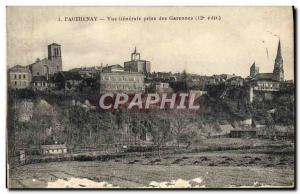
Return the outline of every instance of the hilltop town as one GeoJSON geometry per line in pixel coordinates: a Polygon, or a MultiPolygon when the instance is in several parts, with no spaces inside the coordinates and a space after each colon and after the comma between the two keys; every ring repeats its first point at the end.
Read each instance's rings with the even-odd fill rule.
{"type": "Polygon", "coordinates": [[[293,189],[297,187],[296,174],[296,129],[296,82],[295,31],[296,7],[290,6],[150,6],[6,6],[6,80],[6,134],[6,188],[11,189],[74,189],[198,189],[293,189]]]}
{"type": "Polygon", "coordinates": [[[223,84],[227,86],[234,86],[239,87],[247,85],[250,90],[251,102],[254,95],[252,90],[264,92],[266,96],[270,96],[274,92],[293,87],[293,80],[285,80],[284,76],[283,59],[281,53],[280,40],[278,44],[277,54],[275,59],[273,72],[269,73],[260,73],[258,65],[254,62],[250,68],[250,73],[248,77],[244,78],[240,76],[232,74],[223,74],[219,75],[205,76],[185,72],[178,73],[151,71],[151,62],[146,60],[142,60],[136,48],[131,55],[131,60],[124,62],[123,66],[118,64],[114,65],[106,65],[86,67],[80,67],[72,69],[68,71],[63,71],[61,45],[54,43],[48,45],[48,58],[41,59],[37,58],[35,62],[26,66],[17,65],[8,69],[8,86],[12,89],[23,89],[25,88],[42,91],[49,90],[76,90],[91,87],[98,85],[97,89],[100,93],[111,92],[124,92],[128,93],[147,92],[157,92],[161,93],[165,92],[186,90],[187,91],[197,91],[206,92],[208,87],[223,84]]]}
{"type": "MultiPolygon", "coordinates": [[[[17,65],[8,69],[8,159],[11,166],[15,166],[37,162],[69,160],[105,160],[109,157],[125,157],[129,153],[149,153],[158,158],[155,164],[162,162],[162,157],[174,152],[186,153],[213,150],[252,149],[269,149],[269,146],[275,146],[279,152],[289,153],[294,137],[294,85],[293,80],[284,80],[284,63],[281,53],[281,44],[279,40],[276,56],[274,62],[274,70],[270,73],[260,73],[258,64],[254,62],[249,68],[249,74],[246,78],[236,75],[225,74],[209,76],[193,74],[184,71],[180,73],[160,72],[151,69],[151,62],[143,59],[135,47],[129,61],[125,61],[123,65],[106,65],[74,68],[68,71],[63,70],[62,54],[61,45],[54,43],[48,45],[48,58],[38,59],[33,63],[26,66],[17,65]],[[122,109],[118,109],[112,112],[106,112],[99,109],[99,96],[108,93],[145,94],[154,93],[160,95],[185,92],[197,96],[196,100],[201,109],[193,110],[168,110],[154,107],[151,111],[147,110],[136,112],[122,109]]],[[[225,165],[210,162],[201,165],[225,165]]],[[[257,165],[278,165],[257,163],[257,165]]],[[[291,165],[286,162],[283,166],[291,165]]]]}

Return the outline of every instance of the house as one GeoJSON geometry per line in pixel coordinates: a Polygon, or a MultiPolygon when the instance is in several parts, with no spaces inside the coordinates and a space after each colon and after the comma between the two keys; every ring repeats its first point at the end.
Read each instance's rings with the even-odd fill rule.
{"type": "Polygon", "coordinates": [[[53,88],[57,86],[56,85],[53,79],[54,78],[47,79],[46,76],[34,76],[32,79],[32,88],[36,90],[45,90],[49,88],[53,88]]]}
{"type": "Polygon", "coordinates": [[[58,88],[68,90],[73,90],[78,88],[82,83],[83,79],[79,73],[78,72],[66,71],[61,71],[54,75],[54,81],[56,84],[58,88]]]}
{"type": "Polygon", "coordinates": [[[124,69],[121,65],[117,64],[115,65],[109,65],[111,66],[105,65],[107,66],[102,68],[102,72],[123,72],[124,70],[124,69]]]}
{"type": "Polygon", "coordinates": [[[68,151],[67,146],[64,144],[54,144],[52,145],[41,145],[42,154],[46,155],[59,154],[66,154],[68,151]]]}
{"type": "Polygon", "coordinates": [[[233,73],[232,75],[230,74],[223,74],[219,75],[214,75],[209,78],[208,77],[207,84],[210,85],[216,85],[224,83],[227,80],[231,78],[236,77],[233,73]]]}
{"type": "Polygon", "coordinates": [[[273,79],[273,74],[271,73],[259,73],[261,74],[257,74],[251,81],[251,84],[253,88],[254,91],[279,91],[280,87],[280,82],[276,80],[273,79]]]}
{"type": "Polygon", "coordinates": [[[8,70],[8,86],[13,89],[21,89],[25,88],[30,87],[31,77],[31,73],[29,68],[24,66],[18,65],[16,65],[8,70]]]}
{"type": "Polygon", "coordinates": [[[225,85],[233,86],[240,87],[238,86],[243,86],[244,84],[244,79],[242,77],[238,76],[234,77],[233,77],[226,80],[225,85]]]}
{"type": "Polygon", "coordinates": [[[169,83],[163,82],[158,82],[160,83],[156,83],[155,88],[157,93],[171,93],[172,91],[172,89],[169,85],[169,83]]]}
{"type": "Polygon", "coordinates": [[[113,93],[123,92],[129,94],[142,93],[145,91],[144,76],[142,73],[134,72],[128,72],[122,71],[124,72],[102,72],[100,75],[100,93],[106,93],[110,92],[113,93]]]}
{"type": "Polygon", "coordinates": [[[84,78],[93,78],[97,77],[102,70],[103,69],[102,64],[101,66],[85,67],[74,68],[69,71],[72,71],[77,72],[84,78]]]}

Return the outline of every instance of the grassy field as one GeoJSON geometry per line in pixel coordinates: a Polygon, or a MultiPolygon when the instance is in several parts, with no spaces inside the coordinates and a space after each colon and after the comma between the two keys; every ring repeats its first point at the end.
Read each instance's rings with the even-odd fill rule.
{"type": "Polygon", "coordinates": [[[116,159],[104,162],[96,161],[72,161],[31,164],[23,166],[10,170],[10,176],[9,187],[14,188],[33,188],[56,187],[77,187],[81,188],[94,187],[161,187],[232,187],[292,187],[294,183],[294,160],[292,154],[268,154],[262,153],[258,154],[239,151],[216,151],[214,152],[164,155],[161,159],[146,156],[142,157],[131,157],[116,159]]]}

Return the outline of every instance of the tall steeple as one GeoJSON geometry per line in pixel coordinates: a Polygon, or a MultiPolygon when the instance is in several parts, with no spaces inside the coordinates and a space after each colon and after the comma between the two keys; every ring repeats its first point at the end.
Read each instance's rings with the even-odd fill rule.
{"type": "Polygon", "coordinates": [[[283,60],[281,52],[281,46],[280,39],[279,39],[277,51],[277,54],[275,60],[273,74],[273,78],[278,81],[284,81],[284,75],[283,64],[283,60]]]}
{"type": "Polygon", "coordinates": [[[277,50],[277,54],[276,59],[282,59],[281,52],[281,47],[280,38],[279,41],[277,50]]]}

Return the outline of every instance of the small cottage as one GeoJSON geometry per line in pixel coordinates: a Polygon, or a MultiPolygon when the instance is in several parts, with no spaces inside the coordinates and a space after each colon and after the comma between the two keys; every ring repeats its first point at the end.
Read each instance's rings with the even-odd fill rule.
{"type": "Polygon", "coordinates": [[[59,154],[66,154],[68,152],[67,147],[65,144],[56,144],[52,145],[43,145],[41,146],[42,152],[44,155],[59,154]]]}

